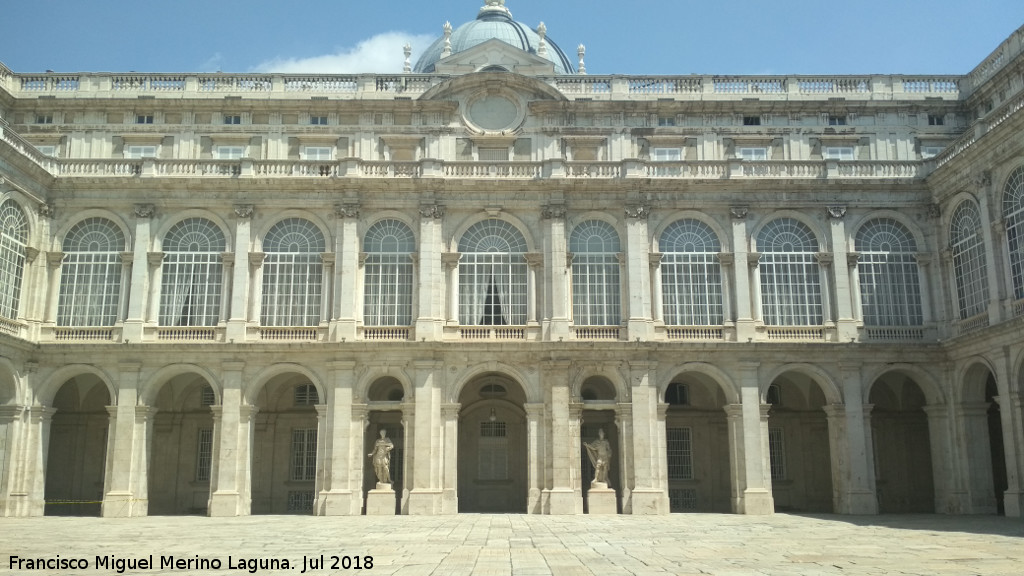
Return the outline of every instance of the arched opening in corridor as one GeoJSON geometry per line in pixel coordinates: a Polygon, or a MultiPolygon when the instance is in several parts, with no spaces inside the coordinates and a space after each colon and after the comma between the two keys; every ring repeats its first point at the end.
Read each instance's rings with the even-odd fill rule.
{"type": "Polygon", "coordinates": [[[252,514],[312,514],[315,499],[318,464],[318,414],[316,407],[321,401],[317,389],[304,374],[287,373],[272,377],[260,390],[253,405],[258,409],[254,419],[255,423],[251,467],[252,514]]]}
{"type": "Polygon", "coordinates": [[[777,376],[766,392],[766,403],[770,405],[768,424],[768,444],[771,481],[776,511],[817,512],[834,512],[834,504],[831,451],[828,419],[825,412],[826,398],[821,386],[811,376],[798,372],[790,371],[777,376]]]}
{"type": "Polygon", "coordinates": [[[215,391],[202,376],[192,373],[175,376],[161,386],[152,404],[156,411],[153,417],[148,484],[148,515],[206,515],[209,500],[214,448],[213,417],[211,406],[217,404],[215,391]]]}
{"type": "Polygon", "coordinates": [[[695,372],[686,372],[676,376],[666,389],[664,399],[667,405],[666,420],[666,439],[670,512],[713,512],[726,513],[731,511],[731,490],[728,425],[725,409],[727,401],[721,386],[709,376],[695,372]]]}
{"type": "Polygon", "coordinates": [[[15,438],[14,429],[14,421],[22,411],[16,404],[16,389],[14,375],[5,365],[0,364],[0,518],[11,514],[15,503],[9,501],[9,496],[12,489],[12,464],[15,438]]]}
{"type": "MultiPolygon", "coordinates": [[[[403,504],[409,500],[405,485],[406,455],[403,404],[405,396],[404,387],[398,379],[389,376],[377,379],[370,387],[367,395],[368,425],[365,429],[363,454],[366,458],[363,468],[363,495],[376,488],[379,479],[370,456],[374,451],[375,444],[381,437],[379,433],[383,430],[393,446],[390,455],[389,471],[392,488],[395,494],[395,514],[403,514],[403,504]]],[[[364,499],[364,514],[366,504],[364,499]]]]}
{"type": "Polygon", "coordinates": [[[622,488],[625,479],[622,474],[621,460],[622,454],[620,436],[616,420],[616,408],[617,396],[615,386],[604,376],[591,376],[585,380],[580,387],[580,398],[583,410],[581,415],[580,434],[579,470],[581,481],[584,513],[591,513],[589,491],[595,478],[595,468],[585,444],[597,441],[602,431],[611,448],[612,457],[607,470],[608,488],[615,491],[616,512],[621,513],[622,503],[622,488]]]}
{"type": "Polygon", "coordinates": [[[970,367],[965,374],[963,385],[962,399],[959,409],[963,426],[963,444],[967,471],[971,513],[1005,514],[1005,494],[1008,484],[1000,400],[997,383],[994,375],[987,366],[979,363],[970,367]]]}
{"type": "Polygon", "coordinates": [[[475,378],[464,386],[459,397],[460,404],[458,450],[458,499],[460,512],[510,513],[525,513],[527,509],[527,440],[525,402],[525,393],[519,384],[503,374],[489,373],[475,378]]]}
{"type": "Polygon", "coordinates": [[[73,516],[98,516],[101,512],[106,472],[106,458],[110,417],[107,407],[112,404],[110,393],[105,383],[95,375],[83,374],[70,379],[61,386],[54,398],[52,405],[56,410],[50,427],[44,495],[46,515],[73,516]]]}
{"type": "Polygon", "coordinates": [[[909,375],[897,371],[885,374],[873,383],[869,392],[870,415],[877,501],[880,513],[926,513],[935,511],[935,489],[928,416],[924,410],[927,401],[922,389],[909,375]]]}

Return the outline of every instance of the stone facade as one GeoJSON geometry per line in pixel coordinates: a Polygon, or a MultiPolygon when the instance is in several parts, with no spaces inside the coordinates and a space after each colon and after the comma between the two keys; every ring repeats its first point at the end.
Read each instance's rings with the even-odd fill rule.
{"type": "Polygon", "coordinates": [[[0,514],[208,515],[391,513],[382,496],[368,455],[381,427],[395,443],[391,465],[396,514],[507,512],[574,514],[592,511],[587,493],[594,473],[580,445],[604,429],[613,448],[609,495],[595,499],[593,511],[640,514],[697,511],[763,514],[781,510],[859,514],[914,512],[1024,514],[1024,28],[967,75],[834,77],[602,76],[556,73],[555,60],[494,40],[442,52],[429,75],[25,74],[0,69],[0,514]]]}

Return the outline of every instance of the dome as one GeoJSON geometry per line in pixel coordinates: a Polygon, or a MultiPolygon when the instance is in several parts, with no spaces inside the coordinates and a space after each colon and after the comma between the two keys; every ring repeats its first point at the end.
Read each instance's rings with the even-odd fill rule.
{"type": "MultiPolygon", "coordinates": [[[[476,19],[463,24],[453,31],[450,36],[451,54],[456,54],[493,39],[499,40],[514,47],[539,56],[541,37],[538,32],[524,24],[513,20],[510,12],[504,5],[504,0],[486,0],[486,5],[482,7],[476,19]]],[[[414,71],[418,73],[433,73],[437,62],[448,55],[442,56],[445,45],[445,37],[443,36],[434,41],[425,51],[417,62],[414,71]]],[[[575,68],[562,50],[549,38],[545,36],[546,54],[542,56],[553,64],[555,74],[576,74],[575,68]]]]}

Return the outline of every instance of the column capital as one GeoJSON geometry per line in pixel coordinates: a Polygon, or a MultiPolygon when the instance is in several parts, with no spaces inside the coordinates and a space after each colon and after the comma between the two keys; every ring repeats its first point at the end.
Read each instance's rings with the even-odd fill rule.
{"type": "Polygon", "coordinates": [[[655,268],[661,265],[664,254],[660,252],[650,252],[648,255],[651,268],[655,268]]]}
{"type": "Polygon", "coordinates": [[[548,220],[554,219],[561,220],[565,218],[567,210],[565,204],[550,204],[542,206],[541,212],[541,219],[548,220]]]}
{"type": "Polygon", "coordinates": [[[163,260],[164,260],[165,254],[164,252],[149,252],[147,255],[147,260],[148,264],[152,267],[157,267],[161,265],[163,260]]]}
{"type": "Polygon", "coordinates": [[[226,266],[233,266],[235,262],[235,254],[232,252],[224,252],[220,254],[222,263],[226,266]]]}
{"type": "Polygon", "coordinates": [[[833,263],[834,259],[834,255],[829,252],[819,252],[814,255],[819,264],[825,267],[830,267],[833,263]]]}
{"type": "Polygon", "coordinates": [[[446,420],[453,420],[457,419],[461,408],[461,403],[443,403],[441,406],[441,413],[442,417],[446,420]]]}
{"type": "Polygon", "coordinates": [[[44,218],[51,219],[55,217],[56,213],[56,209],[52,204],[48,203],[40,203],[37,207],[37,212],[39,216],[44,218]]]}
{"type": "Polygon", "coordinates": [[[748,256],[748,266],[751,268],[755,268],[759,265],[759,261],[762,254],[759,252],[749,252],[747,256],[748,256]]]}
{"type": "Polygon", "coordinates": [[[647,220],[650,214],[651,208],[649,205],[643,204],[630,204],[625,207],[625,215],[627,219],[647,220]]]}
{"type": "Polygon", "coordinates": [[[56,268],[60,266],[65,256],[65,253],[61,251],[54,252],[46,252],[46,258],[48,267],[52,268],[56,268]]]}
{"type": "Polygon", "coordinates": [[[728,404],[723,407],[728,419],[741,419],[742,417],[743,408],[742,404],[728,404]]]}
{"type": "Polygon", "coordinates": [[[828,419],[840,419],[845,418],[846,414],[845,404],[832,403],[823,406],[822,409],[826,414],[828,419]]]}
{"type": "Polygon", "coordinates": [[[250,266],[254,268],[259,268],[263,263],[266,257],[266,253],[262,252],[249,252],[248,256],[250,266]]]}
{"type": "Polygon", "coordinates": [[[432,219],[440,219],[444,217],[446,212],[445,206],[438,204],[420,204],[419,211],[421,218],[429,220],[432,219]]]}
{"type": "Polygon", "coordinates": [[[847,263],[848,267],[853,268],[857,267],[860,261],[861,253],[857,252],[847,252],[847,263]]]}
{"type": "Polygon", "coordinates": [[[722,266],[733,266],[735,262],[735,255],[730,252],[721,252],[716,255],[719,261],[722,266]]]}
{"type": "Polygon", "coordinates": [[[829,219],[840,220],[844,218],[847,212],[847,206],[827,206],[826,211],[829,219]]]}
{"type": "Polygon", "coordinates": [[[342,204],[336,204],[334,207],[334,216],[339,219],[354,218],[358,218],[360,214],[359,205],[358,203],[346,203],[342,204]]]}
{"type": "Polygon", "coordinates": [[[735,206],[731,206],[729,210],[732,219],[740,220],[744,220],[747,218],[749,211],[749,207],[745,205],[739,205],[735,206]]]}
{"type": "Polygon", "coordinates": [[[131,265],[134,260],[134,253],[126,251],[120,253],[120,257],[123,265],[131,265]]]}
{"type": "Polygon", "coordinates": [[[546,408],[544,403],[525,403],[523,406],[528,418],[539,419],[545,415],[546,408]]]}
{"type": "Polygon", "coordinates": [[[446,269],[450,270],[454,269],[457,265],[461,257],[461,253],[455,252],[446,252],[441,254],[441,258],[442,262],[446,269]]]}
{"type": "Polygon", "coordinates": [[[529,253],[524,253],[524,257],[529,267],[534,268],[539,268],[543,266],[544,261],[544,257],[543,253],[533,252],[529,253]]]}
{"type": "Polygon", "coordinates": [[[137,218],[142,219],[147,219],[152,218],[155,214],[155,206],[152,204],[134,204],[134,213],[137,218]]]}
{"type": "Polygon", "coordinates": [[[252,217],[254,212],[254,204],[237,204],[233,206],[233,211],[237,218],[244,219],[248,219],[252,217]]]}

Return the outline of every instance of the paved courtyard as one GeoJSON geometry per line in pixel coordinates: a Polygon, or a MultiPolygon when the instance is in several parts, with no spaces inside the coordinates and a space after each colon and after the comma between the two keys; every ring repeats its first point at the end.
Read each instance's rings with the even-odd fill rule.
{"type": "Polygon", "coordinates": [[[600,575],[840,575],[1024,575],[1024,520],[1003,518],[922,515],[865,517],[776,515],[763,517],[688,514],[657,517],[619,516],[596,517],[582,516],[468,515],[436,517],[296,517],[264,516],[235,518],[157,517],[130,519],[67,518],[0,519],[0,574],[256,574],[279,576],[303,573],[305,561],[306,574],[459,575],[600,575]],[[29,567],[29,560],[86,562],[86,566],[53,564],[29,567]],[[165,565],[171,556],[180,568],[165,565]],[[139,565],[152,557],[152,566],[139,565]],[[97,556],[107,559],[97,567],[97,556]]]}

